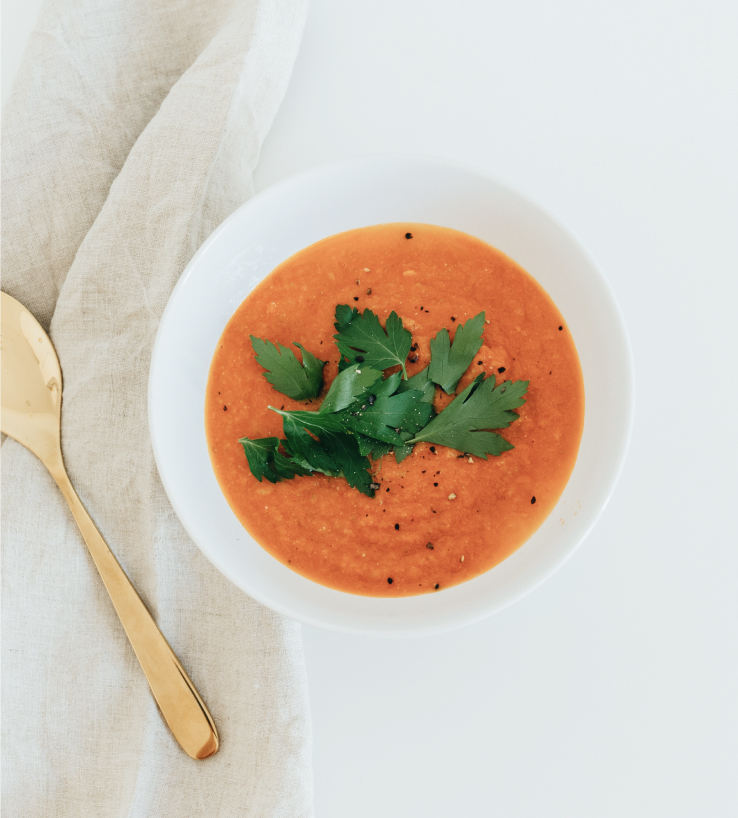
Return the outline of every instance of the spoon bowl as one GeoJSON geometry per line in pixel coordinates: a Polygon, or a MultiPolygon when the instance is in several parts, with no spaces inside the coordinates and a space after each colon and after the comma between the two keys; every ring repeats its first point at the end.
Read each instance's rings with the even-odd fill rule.
{"type": "Polygon", "coordinates": [[[35,319],[20,303],[2,292],[2,431],[15,439],[31,451],[46,464],[61,455],[59,442],[60,432],[62,380],[60,365],[51,341],[35,319]]]}

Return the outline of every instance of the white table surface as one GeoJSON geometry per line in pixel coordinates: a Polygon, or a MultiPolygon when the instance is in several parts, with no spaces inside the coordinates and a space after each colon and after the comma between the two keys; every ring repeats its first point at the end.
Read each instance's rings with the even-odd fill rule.
{"type": "MultiPolygon", "coordinates": [[[[481,624],[436,637],[391,641],[356,638],[304,628],[314,731],[317,818],[424,818],[494,816],[537,818],[738,816],[738,537],[733,510],[738,506],[738,387],[738,5],[732,0],[647,0],[492,3],[481,0],[375,0],[371,3],[313,0],[304,39],[284,103],[266,142],[256,179],[258,190],[299,170],[348,156],[387,151],[421,152],[460,159],[500,177],[551,210],[577,234],[604,268],[622,305],[633,343],[637,380],[636,423],[628,461],[614,498],[588,541],[560,572],[524,600],[481,624]]],[[[40,0],[3,0],[3,98],[7,92],[40,0]]]]}

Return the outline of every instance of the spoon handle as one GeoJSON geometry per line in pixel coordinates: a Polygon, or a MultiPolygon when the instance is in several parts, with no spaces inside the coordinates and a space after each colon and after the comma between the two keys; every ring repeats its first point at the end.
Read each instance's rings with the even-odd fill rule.
{"type": "Polygon", "coordinates": [[[188,755],[195,759],[204,759],[218,751],[219,739],[215,724],[203,700],[141,599],[79,499],[63,467],[50,470],[71,510],[142,668],[161,712],[176,739],[188,755]]]}

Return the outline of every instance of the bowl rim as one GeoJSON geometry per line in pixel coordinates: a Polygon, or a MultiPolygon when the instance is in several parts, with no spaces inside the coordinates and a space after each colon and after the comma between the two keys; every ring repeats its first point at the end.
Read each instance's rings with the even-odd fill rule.
{"type": "Polygon", "coordinates": [[[446,632],[485,619],[515,603],[544,583],[570,559],[589,535],[609,503],[622,473],[632,437],[635,411],[635,377],[633,353],[623,313],[612,286],[599,265],[577,234],[546,208],[492,174],[462,161],[434,155],[401,152],[363,154],[326,163],[298,172],[276,182],[257,193],[237,208],[213,230],[190,259],[171,292],[159,322],[151,355],[148,382],[147,409],[150,437],[157,470],[168,498],[180,522],[198,549],[218,571],[245,593],[270,609],[297,621],[323,629],[350,634],[396,638],[446,632]],[[625,411],[617,453],[610,462],[599,506],[593,513],[586,528],[573,540],[570,546],[530,583],[486,611],[473,612],[444,623],[415,627],[411,626],[390,629],[365,627],[324,620],[273,599],[242,579],[226,562],[201,545],[191,529],[165,466],[161,442],[155,434],[155,382],[165,336],[175,313],[178,293],[185,287],[202,259],[232,224],[243,218],[243,214],[292,186],[303,184],[330,172],[345,171],[397,161],[421,162],[475,176],[492,184],[543,217],[574,246],[596,276],[607,296],[619,333],[619,341],[627,363],[626,372],[619,373],[624,399],[625,411]]]}

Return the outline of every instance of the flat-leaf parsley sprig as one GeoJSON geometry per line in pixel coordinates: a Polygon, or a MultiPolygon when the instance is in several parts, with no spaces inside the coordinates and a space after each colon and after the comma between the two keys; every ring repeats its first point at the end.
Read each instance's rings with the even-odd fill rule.
{"type": "Polygon", "coordinates": [[[289,348],[250,335],[257,362],[268,372],[263,373],[268,382],[280,392],[295,400],[301,400],[317,397],[323,386],[323,368],[326,362],[318,359],[298,343],[293,344],[302,352],[302,363],[298,360],[296,355],[289,348]]]}
{"type": "Polygon", "coordinates": [[[448,331],[444,328],[430,341],[431,361],[429,368],[429,376],[432,381],[437,384],[448,394],[454,393],[461,378],[473,360],[482,345],[482,333],[485,322],[485,313],[483,311],[466,323],[457,325],[452,346],[448,331]]]}
{"type": "Polygon", "coordinates": [[[362,313],[346,305],[338,305],[335,312],[337,333],[334,338],[342,358],[339,362],[339,369],[343,369],[354,363],[361,363],[382,371],[398,364],[402,367],[403,375],[407,378],[406,361],[412,342],[411,333],[403,327],[402,319],[393,311],[386,320],[384,329],[380,323],[378,317],[368,308],[362,313]]]}
{"type": "MultiPolygon", "coordinates": [[[[504,429],[520,417],[514,410],[524,404],[529,381],[508,381],[495,386],[495,378],[482,372],[438,415],[433,408],[436,385],[451,395],[481,347],[485,316],[484,311],[457,328],[452,343],[447,328],[440,331],[431,342],[431,364],[408,379],[405,362],[412,346],[412,336],[394,310],[383,326],[370,308],[361,313],[347,305],[337,305],[335,317],[336,345],[340,354],[339,371],[317,411],[270,409],[282,416],[284,438],[240,439],[251,471],[257,479],[273,482],[316,473],[331,477],[343,476],[350,486],[372,498],[379,487],[372,475],[369,454],[374,461],[393,451],[399,463],[412,453],[415,443],[428,442],[486,459],[488,455],[497,456],[515,447],[493,430],[504,429]],[[384,370],[400,365],[403,369],[385,377],[384,370]]],[[[317,397],[322,389],[322,371],[325,364],[300,345],[302,363],[289,348],[250,336],[258,363],[268,370],[263,374],[276,390],[298,401],[317,397]]]]}
{"type": "Polygon", "coordinates": [[[423,441],[451,448],[486,459],[488,455],[496,456],[515,448],[499,434],[485,430],[506,428],[520,416],[512,410],[521,406],[526,402],[523,396],[527,391],[529,381],[505,382],[495,387],[495,376],[485,378],[483,372],[439,414],[435,417],[407,443],[412,444],[423,441]]]}

